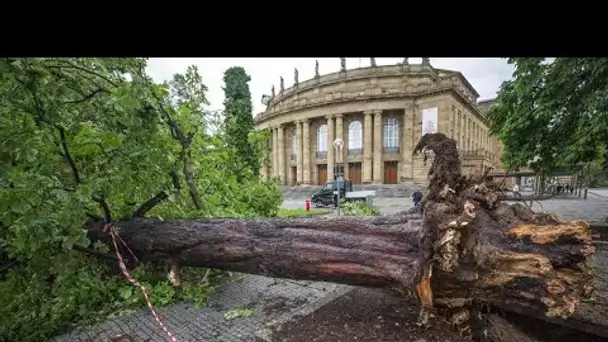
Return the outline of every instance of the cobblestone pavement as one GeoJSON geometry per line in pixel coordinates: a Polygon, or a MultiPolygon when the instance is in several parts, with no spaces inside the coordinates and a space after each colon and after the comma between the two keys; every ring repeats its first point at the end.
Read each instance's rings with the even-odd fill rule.
{"type": "MultiPolygon", "coordinates": [[[[266,340],[270,333],[270,329],[287,321],[296,316],[309,314],[329,302],[352,290],[350,286],[319,282],[286,280],[250,275],[239,275],[243,281],[224,284],[216,293],[205,308],[198,309],[187,303],[179,303],[170,307],[156,308],[163,322],[180,342],[193,342],[197,341],[214,342],[250,342],[266,340]],[[246,307],[254,311],[251,316],[225,320],[224,315],[229,309],[246,307]]],[[[157,324],[149,310],[145,308],[132,314],[112,319],[87,329],[56,337],[52,342],[108,342],[109,338],[124,333],[130,334],[137,342],[151,342],[170,341],[168,337],[157,324]]]]}
{"type": "MultiPolygon", "coordinates": [[[[238,342],[268,340],[271,328],[276,328],[298,316],[309,314],[333,300],[349,292],[353,287],[320,282],[295,281],[276,279],[251,275],[243,275],[244,282],[223,284],[205,309],[197,309],[186,303],[180,303],[170,307],[158,308],[159,313],[171,332],[175,333],[181,342],[199,341],[214,342],[238,342]],[[227,310],[245,306],[253,310],[253,316],[224,320],[224,314],[227,310]]],[[[136,313],[112,319],[83,331],[77,331],[55,338],[53,342],[107,342],[109,337],[122,333],[127,333],[133,336],[137,342],[169,341],[146,307],[136,313]]],[[[576,198],[561,198],[542,201],[542,209],[538,203],[533,204],[535,210],[558,213],[564,220],[583,219],[594,221],[603,219],[608,213],[608,198],[591,194],[587,200],[576,198]]],[[[377,198],[375,204],[385,215],[409,209],[412,205],[411,198],[377,198]]]]}

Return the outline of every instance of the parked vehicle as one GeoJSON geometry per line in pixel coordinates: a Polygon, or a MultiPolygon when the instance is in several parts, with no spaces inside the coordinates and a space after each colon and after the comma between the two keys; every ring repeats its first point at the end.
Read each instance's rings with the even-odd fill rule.
{"type": "Polygon", "coordinates": [[[330,206],[336,206],[338,200],[338,196],[348,201],[366,201],[369,196],[375,196],[375,191],[353,191],[352,182],[344,178],[340,178],[335,180],[327,182],[320,191],[313,194],[310,201],[317,207],[330,206]],[[338,192],[338,187],[339,189],[339,195],[338,192]]]}

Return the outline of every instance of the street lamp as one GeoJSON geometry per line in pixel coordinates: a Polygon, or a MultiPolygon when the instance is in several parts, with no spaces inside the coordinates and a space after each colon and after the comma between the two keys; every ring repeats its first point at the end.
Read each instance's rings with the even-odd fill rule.
{"type": "Polygon", "coordinates": [[[336,159],[337,171],[335,176],[336,180],[337,193],[336,200],[336,204],[337,216],[340,216],[340,195],[341,197],[340,189],[341,173],[341,169],[340,164],[342,161],[342,153],[344,142],[342,139],[338,138],[339,139],[334,140],[333,145],[335,149],[336,153],[336,159]]]}

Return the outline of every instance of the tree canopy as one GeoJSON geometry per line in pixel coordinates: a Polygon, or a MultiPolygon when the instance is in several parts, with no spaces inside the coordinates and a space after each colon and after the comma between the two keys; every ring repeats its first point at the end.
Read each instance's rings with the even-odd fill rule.
{"type": "Polygon", "coordinates": [[[501,140],[504,146],[503,161],[509,169],[517,169],[528,165],[537,171],[547,173],[557,166],[565,165],[575,169],[588,162],[598,162],[605,165],[608,142],[608,66],[608,58],[560,58],[551,59],[543,58],[509,58],[508,62],[516,67],[512,79],[503,83],[500,89],[495,103],[490,109],[488,116],[492,132],[501,140]]]}
{"type": "Polygon", "coordinates": [[[250,78],[242,67],[231,67],[224,73],[225,113],[226,141],[229,148],[231,148],[235,157],[233,161],[235,173],[242,179],[246,175],[258,175],[260,166],[260,161],[259,154],[255,153],[254,148],[249,135],[253,128],[253,108],[251,100],[251,95],[248,84],[250,78]]]}
{"type": "MultiPolygon", "coordinates": [[[[164,84],[155,83],[145,72],[146,59],[136,58],[3,58],[0,63],[0,270],[11,266],[0,281],[0,316],[12,318],[0,322],[0,340],[41,341],[68,327],[71,323],[132,309],[142,304],[140,297],[132,295],[133,288],[126,282],[107,273],[107,266],[83,251],[106,253],[108,247],[98,244],[92,245],[84,231],[86,220],[127,220],[134,217],[150,216],[163,218],[273,216],[282,200],[278,185],[272,182],[260,182],[258,176],[239,180],[230,165],[233,158],[224,139],[225,126],[205,110],[207,89],[195,66],[164,84]]],[[[158,304],[168,303],[177,296],[165,279],[149,284],[155,289],[153,299],[158,304]]],[[[261,160],[265,146],[251,148],[250,160],[261,160]]],[[[247,131],[252,143],[265,141],[264,133],[247,131]]],[[[144,268],[139,274],[146,282],[146,272],[144,268]]],[[[197,291],[184,290],[186,296],[197,291]]]]}

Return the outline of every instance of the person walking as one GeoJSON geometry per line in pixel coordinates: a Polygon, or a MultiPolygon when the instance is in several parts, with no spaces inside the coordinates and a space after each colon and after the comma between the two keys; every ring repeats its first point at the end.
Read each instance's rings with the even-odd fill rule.
{"type": "Polygon", "coordinates": [[[414,203],[414,207],[417,207],[420,202],[421,202],[423,195],[421,191],[417,190],[413,193],[412,198],[414,203]]]}

